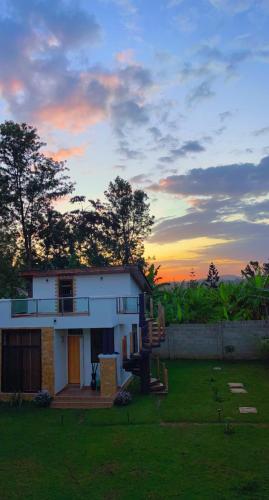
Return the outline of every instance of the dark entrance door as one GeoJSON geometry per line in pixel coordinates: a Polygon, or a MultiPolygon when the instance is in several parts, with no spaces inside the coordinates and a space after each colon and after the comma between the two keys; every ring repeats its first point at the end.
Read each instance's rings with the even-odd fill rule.
{"type": "Polygon", "coordinates": [[[41,334],[40,330],[3,330],[2,339],[2,392],[36,392],[41,389],[41,334]]]}
{"type": "Polygon", "coordinates": [[[98,354],[114,354],[114,328],[97,328],[95,329],[91,329],[91,363],[99,363],[98,354]]]}
{"type": "Polygon", "coordinates": [[[73,312],[73,280],[71,279],[61,279],[59,282],[59,312],[62,313],[68,313],[73,312]]]}

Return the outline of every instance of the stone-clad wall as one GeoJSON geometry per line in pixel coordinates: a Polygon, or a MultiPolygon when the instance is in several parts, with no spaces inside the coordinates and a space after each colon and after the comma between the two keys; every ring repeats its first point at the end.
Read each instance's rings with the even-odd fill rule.
{"type": "Polygon", "coordinates": [[[269,321],[247,321],[231,322],[230,321],[213,324],[193,324],[171,325],[166,328],[166,339],[159,349],[154,349],[154,353],[159,354],[162,358],[179,359],[237,359],[248,360],[260,358],[260,342],[263,337],[269,337],[269,321]],[[235,352],[231,353],[227,352],[227,346],[233,346],[235,352]]]}
{"type": "Polygon", "coordinates": [[[101,392],[101,397],[114,397],[117,391],[117,355],[104,355],[99,355],[100,365],[100,370],[101,392]]]}
{"type": "Polygon", "coordinates": [[[41,371],[42,369],[42,390],[48,390],[53,397],[55,391],[54,386],[55,388],[54,379],[54,328],[43,328],[41,331],[41,348],[42,366],[41,371]]]}

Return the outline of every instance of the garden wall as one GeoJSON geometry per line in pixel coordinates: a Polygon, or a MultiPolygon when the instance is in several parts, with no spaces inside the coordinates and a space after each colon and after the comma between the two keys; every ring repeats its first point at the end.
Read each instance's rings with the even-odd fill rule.
{"type": "Polygon", "coordinates": [[[213,324],[173,324],[166,328],[166,340],[161,345],[159,349],[154,350],[154,353],[159,354],[161,358],[176,359],[237,359],[248,360],[260,358],[260,340],[264,337],[269,337],[269,321],[252,321],[224,322],[213,324]],[[232,352],[230,352],[229,346],[232,346],[232,352]]]}

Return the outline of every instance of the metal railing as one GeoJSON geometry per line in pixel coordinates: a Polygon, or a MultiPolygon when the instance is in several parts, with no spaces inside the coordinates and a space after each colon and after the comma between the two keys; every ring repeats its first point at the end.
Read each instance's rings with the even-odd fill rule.
{"type": "Polygon", "coordinates": [[[138,314],[139,312],[139,297],[135,296],[136,297],[118,297],[117,300],[117,313],[120,314],[138,314]]]}
{"type": "Polygon", "coordinates": [[[53,315],[58,314],[62,315],[79,314],[83,314],[90,315],[90,308],[89,297],[59,297],[51,299],[47,298],[41,299],[15,299],[11,300],[11,317],[20,316],[34,316],[53,315]]]}
{"type": "Polygon", "coordinates": [[[71,315],[90,315],[95,307],[99,304],[100,309],[100,301],[111,301],[111,304],[114,310],[118,314],[139,314],[139,297],[132,297],[64,297],[37,299],[32,298],[14,299],[11,300],[11,317],[26,316],[49,316],[60,315],[64,316],[71,315]]]}

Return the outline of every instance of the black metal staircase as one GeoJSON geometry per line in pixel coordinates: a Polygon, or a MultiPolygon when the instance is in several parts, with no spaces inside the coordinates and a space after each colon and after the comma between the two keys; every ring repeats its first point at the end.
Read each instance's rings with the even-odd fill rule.
{"type": "Polygon", "coordinates": [[[167,393],[167,388],[165,384],[161,382],[159,378],[152,378],[150,371],[150,362],[152,349],[159,347],[161,342],[165,340],[164,317],[162,322],[160,315],[158,321],[154,321],[152,317],[147,318],[145,308],[145,298],[142,293],[139,298],[139,325],[141,329],[142,341],[142,348],[139,353],[131,354],[129,359],[124,360],[123,367],[125,370],[130,372],[134,375],[140,377],[140,381],[141,393],[145,394],[154,393],[167,393]]]}

